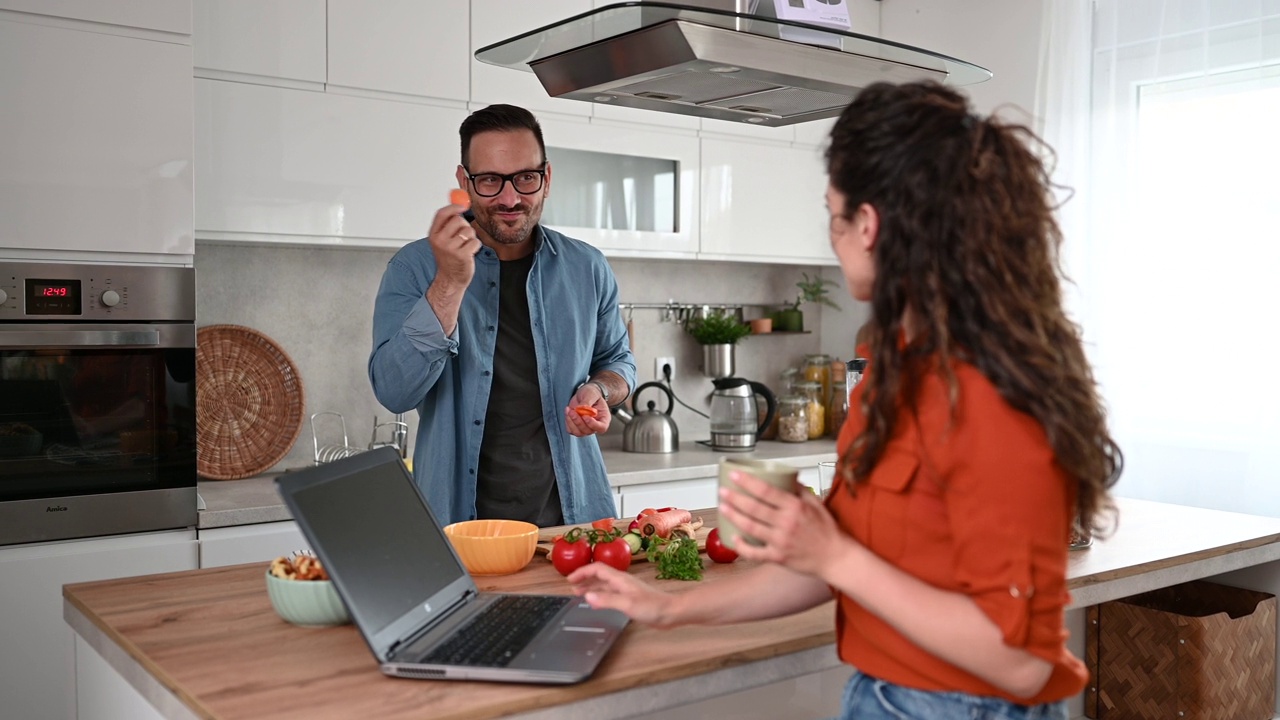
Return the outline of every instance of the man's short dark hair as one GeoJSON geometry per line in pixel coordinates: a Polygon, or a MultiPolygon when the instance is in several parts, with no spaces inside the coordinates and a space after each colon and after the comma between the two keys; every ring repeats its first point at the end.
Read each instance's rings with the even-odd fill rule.
{"type": "Polygon", "coordinates": [[[512,131],[527,130],[532,132],[538,144],[542,157],[542,162],[546,162],[546,150],[540,125],[532,113],[521,107],[505,104],[494,104],[477,111],[468,116],[460,126],[461,152],[461,161],[463,166],[469,169],[469,149],[472,138],[479,133],[494,131],[512,131]]]}

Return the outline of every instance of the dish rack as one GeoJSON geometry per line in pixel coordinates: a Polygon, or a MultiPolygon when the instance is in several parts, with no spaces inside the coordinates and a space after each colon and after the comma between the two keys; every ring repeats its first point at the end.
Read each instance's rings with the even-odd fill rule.
{"type": "Polygon", "coordinates": [[[407,458],[407,441],[408,425],[404,420],[404,413],[397,414],[394,421],[380,422],[374,417],[371,439],[367,447],[353,446],[350,441],[344,417],[341,413],[330,411],[313,413],[310,417],[311,430],[313,439],[314,461],[316,465],[324,464],[369,450],[388,445],[396,448],[402,459],[407,458]],[[341,443],[321,444],[316,427],[316,417],[331,416],[336,417],[341,428],[341,443]],[[378,434],[385,428],[391,428],[390,439],[383,441],[379,441],[378,434]]]}

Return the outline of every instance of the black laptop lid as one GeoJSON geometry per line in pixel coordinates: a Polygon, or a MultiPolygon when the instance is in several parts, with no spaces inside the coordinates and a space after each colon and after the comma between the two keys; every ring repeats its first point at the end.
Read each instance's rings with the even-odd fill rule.
{"type": "Polygon", "coordinates": [[[379,660],[385,660],[387,651],[476,588],[394,448],[383,447],[326,464],[277,477],[279,491],[309,542],[328,571],[361,632],[379,660]]]}

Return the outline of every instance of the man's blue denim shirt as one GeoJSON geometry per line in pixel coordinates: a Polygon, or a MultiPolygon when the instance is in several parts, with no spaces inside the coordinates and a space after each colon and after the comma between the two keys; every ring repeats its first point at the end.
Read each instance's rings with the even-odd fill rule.
{"type": "MultiPolygon", "coordinates": [[[[424,296],[436,273],[435,259],[427,239],[408,243],[390,260],[375,301],[372,350],[368,370],[376,399],[391,412],[419,411],[419,423],[414,451],[414,477],[442,525],[474,518],[479,456],[490,392],[498,320],[500,260],[488,246],[475,255],[476,272],[464,295],[455,332],[448,337],[424,296]]],[[[612,370],[634,389],[636,369],[619,309],[616,279],[601,252],[592,246],[540,226],[535,231],[535,258],[527,283],[535,353],[528,361],[538,365],[544,418],[566,523],[578,524],[617,514],[596,436],[575,438],[567,432],[563,412],[579,385],[597,371],[612,370]]]]}

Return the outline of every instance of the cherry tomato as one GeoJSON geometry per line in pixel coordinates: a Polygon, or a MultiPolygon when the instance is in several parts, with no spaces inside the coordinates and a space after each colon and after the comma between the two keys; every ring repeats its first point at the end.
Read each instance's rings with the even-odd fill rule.
{"type": "Polygon", "coordinates": [[[603,563],[621,571],[626,571],[631,563],[631,551],[630,546],[625,539],[620,537],[611,541],[597,543],[592,553],[592,561],[603,563]]]}
{"type": "Polygon", "coordinates": [[[561,575],[567,576],[580,567],[584,566],[592,561],[592,548],[585,538],[578,535],[571,541],[566,538],[561,538],[555,541],[551,554],[552,564],[561,575]]]}
{"type": "Polygon", "coordinates": [[[732,563],[738,558],[738,554],[723,543],[720,538],[718,528],[713,528],[709,534],[706,541],[706,552],[709,558],[718,563],[732,563]]]}

